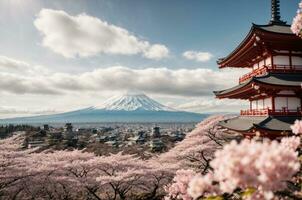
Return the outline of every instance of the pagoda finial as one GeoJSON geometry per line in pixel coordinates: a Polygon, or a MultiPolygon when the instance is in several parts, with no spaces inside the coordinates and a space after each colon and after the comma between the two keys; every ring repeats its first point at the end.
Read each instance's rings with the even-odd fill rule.
{"type": "Polygon", "coordinates": [[[280,0],[271,0],[271,17],[270,24],[275,25],[275,24],[279,25],[283,25],[287,23],[281,20],[280,9],[280,0]]]}

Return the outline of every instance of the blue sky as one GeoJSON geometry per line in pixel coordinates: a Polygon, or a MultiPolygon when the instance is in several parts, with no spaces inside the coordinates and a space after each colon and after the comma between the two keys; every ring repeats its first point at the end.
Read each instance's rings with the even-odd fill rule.
{"type": "MultiPolygon", "coordinates": [[[[163,69],[167,68],[169,73],[180,72],[179,70],[189,70],[185,73],[201,73],[200,80],[209,73],[215,78],[233,73],[223,72],[227,74],[219,74],[216,62],[217,58],[225,56],[237,46],[248,32],[253,22],[257,24],[266,24],[270,18],[270,0],[230,0],[226,1],[200,0],[0,0],[0,54],[3,58],[2,65],[12,62],[34,68],[41,67],[47,69],[42,73],[56,74],[60,73],[65,76],[80,75],[102,69],[109,69],[115,66],[121,66],[128,69],[143,70],[153,68],[163,69]],[[71,58],[58,53],[54,48],[55,43],[44,45],[46,27],[36,26],[35,21],[40,18],[42,24],[46,20],[39,15],[43,9],[48,9],[53,13],[47,13],[49,17],[56,15],[58,11],[64,11],[67,17],[76,17],[84,13],[88,16],[119,28],[123,29],[140,41],[149,43],[148,49],[141,50],[137,53],[114,53],[98,51],[88,56],[75,55],[71,58]],[[155,43],[163,46],[169,51],[167,55],[159,59],[147,59],[146,54],[155,43]],[[185,51],[202,52],[211,55],[209,59],[198,61],[194,59],[188,59],[183,56],[185,51]],[[202,68],[202,72],[196,70],[202,68]]],[[[19,110],[40,110],[62,110],[83,107],[103,101],[108,97],[128,89],[141,89],[141,87],[135,88],[112,88],[108,89],[88,90],[81,88],[80,94],[76,94],[80,90],[72,85],[73,90],[58,94],[50,94],[46,92],[37,92],[26,88],[10,90],[1,92],[8,98],[0,101],[4,114],[6,109],[11,112],[19,110]],[[73,102],[82,95],[86,95],[81,101],[73,102]],[[50,96],[53,101],[49,102],[50,96]]],[[[173,87],[167,88],[167,93],[165,90],[142,88],[145,92],[163,103],[168,104],[174,107],[180,104],[189,104],[193,102],[207,101],[214,98],[211,93],[201,91],[199,96],[196,92],[188,93],[189,88],[175,84],[179,88],[183,88],[183,95],[181,89],[173,93],[173,87]]],[[[283,20],[290,23],[296,12],[299,0],[281,0],[281,12],[283,20]]],[[[199,82],[191,83],[190,87],[207,87],[208,91],[216,89],[224,84],[212,85],[216,80],[206,80],[199,82]]],[[[10,72],[10,75],[19,76],[27,83],[22,86],[29,84],[37,84],[36,80],[42,77],[32,77],[10,72]]],[[[234,77],[230,77],[230,81],[224,86],[229,86],[234,83],[234,77]]],[[[212,111],[211,105],[208,110],[193,109],[193,111],[212,111]]],[[[9,66],[2,66],[1,71],[5,73],[9,66]]],[[[213,101],[213,104],[215,108],[217,103],[213,101]]],[[[112,81],[117,82],[116,76],[112,81]]],[[[200,104],[206,107],[208,104],[200,104]]]]}

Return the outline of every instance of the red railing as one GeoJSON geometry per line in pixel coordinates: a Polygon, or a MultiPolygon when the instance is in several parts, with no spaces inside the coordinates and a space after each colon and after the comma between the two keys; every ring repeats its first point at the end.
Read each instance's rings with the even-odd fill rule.
{"type": "Polygon", "coordinates": [[[269,115],[269,109],[254,109],[250,110],[241,110],[241,113],[240,114],[244,116],[264,116],[269,115]]]}
{"type": "Polygon", "coordinates": [[[253,77],[257,76],[264,75],[269,72],[289,73],[298,72],[302,72],[302,65],[266,65],[268,66],[263,66],[257,69],[256,69],[249,73],[239,78],[239,83],[242,83],[252,78],[253,77]]]}
{"type": "Polygon", "coordinates": [[[297,110],[284,108],[276,110],[268,109],[268,108],[266,109],[258,109],[246,110],[242,110],[240,114],[243,116],[266,116],[270,115],[275,116],[302,116],[302,112],[301,108],[299,108],[295,109],[297,110]]]}

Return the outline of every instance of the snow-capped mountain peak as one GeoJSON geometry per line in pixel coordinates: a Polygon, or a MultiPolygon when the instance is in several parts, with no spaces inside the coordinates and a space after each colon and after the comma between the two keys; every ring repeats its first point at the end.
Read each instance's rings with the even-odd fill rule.
{"type": "Polygon", "coordinates": [[[121,111],[135,111],[139,110],[150,111],[176,111],[173,109],[168,107],[161,104],[145,95],[146,94],[138,93],[126,93],[126,94],[118,96],[113,97],[104,102],[101,106],[93,107],[96,109],[114,110],[121,111]]]}

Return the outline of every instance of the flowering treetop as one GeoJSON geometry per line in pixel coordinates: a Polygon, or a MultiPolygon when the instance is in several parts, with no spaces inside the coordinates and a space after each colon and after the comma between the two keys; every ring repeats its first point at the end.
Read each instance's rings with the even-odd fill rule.
{"type": "Polygon", "coordinates": [[[294,33],[299,36],[302,37],[302,1],[299,5],[299,10],[298,8],[297,14],[293,20],[292,24],[291,29],[293,32],[294,33]]]}

